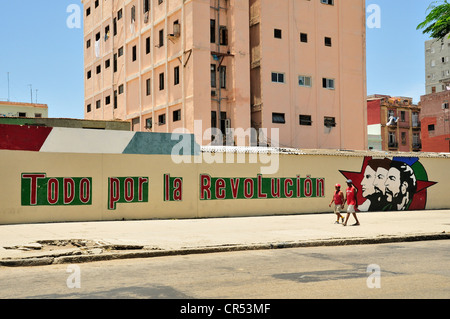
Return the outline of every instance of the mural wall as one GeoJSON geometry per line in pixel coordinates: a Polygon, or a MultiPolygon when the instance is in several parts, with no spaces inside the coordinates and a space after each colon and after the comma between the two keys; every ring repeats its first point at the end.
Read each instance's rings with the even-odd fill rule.
{"type": "Polygon", "coordinates": [[[420,161],[419,157],[405,157],[381,158],[365,157],[360,172],[341,171],[342,175],[347,179],[351,179],[358,190],[358,206],[359,211],[391,211],[414,210],[424,210],[427,206],[427,195],[428,189],[437,183],[428,180],[427,171],[420,161]]]}
{"type": "MultiPolygon", "coordinates": [[[[443,155],[421,154],[415,157],[380,156],[381,153],[331,152],[314,151],[295,154],[279,153],[266,154],[253,150],[230,153],[220,151],[200,152],[198,146],[187,135],[188,153],[174,158],[167,148],[159,147],[166,139],[171,139],[172,147],[177,145],[170,135],[151,136],[130,134],[126,131],[122,137],[114,131],[114,138],[120,137],[116,144],[106,135],[83,130],[79,134],[87,152],[47,151],[56,149],[61,140],[52,129],[44,128],[34,133],[41,146],[37,146],[29,139],[23,139],[22,147],[19,138],[15,137],[15,150],[11,147],[0,149],[0,224],[48,222],[174,218],[190,218],[273,215],[331,212],[329,206],[336,182],[345,185],[346,179],[351,179],[358,190],[358,209],[362,212],[422,210],[429,209],[450,209],[450,197],[447,192],[450,187],[450,159],[443,155]],[[93,147],[101,141],[113,143],[108,151],[95,153],[93,147]],[[49,143],[47,136],[52,136],[54,143],[49,143]]],[[[70,138],[75,143],[76,135],[70,138]]]]}

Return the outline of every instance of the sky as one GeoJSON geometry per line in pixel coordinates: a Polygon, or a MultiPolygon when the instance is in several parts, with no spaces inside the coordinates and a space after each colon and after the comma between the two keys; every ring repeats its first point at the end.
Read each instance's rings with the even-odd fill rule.
{"type": "MultiPolygon", "coordinates": [[[[19,102],[45,103],[49,108],[49,117],[82,119],[84,115],[84,91],[83,38],[82,19],[84,11],[80,0],[0,0],[0,100],[7,100],[19,102]],[[76,11],[68,10],[70,5],[80,8],[80,26],[69,27],[66,21],[76,22],[73,18],[76,11]],[[8,88],[8,72],[9,74],[9,91],[8,88]]],[[[412,97],[416,103],[420,100],[420,96],[425,94],[425,71],[424,42],[430,38],[415,28],[425,18],[428,6],[434,0],[366,0],[366,6],[377,5],[380,10],[380,28],[367,27],[367,93],[412,97]]],[[[373,12],[367,12],[368,19],[373,12]]]]}

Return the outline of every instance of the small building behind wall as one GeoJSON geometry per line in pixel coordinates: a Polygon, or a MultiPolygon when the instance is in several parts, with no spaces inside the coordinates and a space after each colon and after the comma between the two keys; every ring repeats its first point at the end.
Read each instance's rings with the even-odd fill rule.
{"type": "Polygon", "coordinates": [[[16,102],[4,101],[0,101],[0,117],[10,117],[33,118],[48,118],[48,106],[45,104],[28,103],[16,102]]]}

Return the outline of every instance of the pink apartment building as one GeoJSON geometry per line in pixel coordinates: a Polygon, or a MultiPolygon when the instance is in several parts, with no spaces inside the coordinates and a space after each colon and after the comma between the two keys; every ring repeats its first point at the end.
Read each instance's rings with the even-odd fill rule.
{"type": "MultiPolygon", "coordinates": [[[[212,127],[220,128],[267,129],[268,143],[276,145],[278,141],[272,141],[271,128],[279,129],[279,146],[310,148],[367,149],[366,114],[365,35],[365,0],[88,0],[82,0],[84,7],[85,83],[85,119],[115,119],[130,120],[134,131],[169,132],[182,127],[195,135],[200,144],[208,144],[212,133],[204,131],[212,127]]],[[[234,139],[235,144],[243,141],[234,139]]]]}

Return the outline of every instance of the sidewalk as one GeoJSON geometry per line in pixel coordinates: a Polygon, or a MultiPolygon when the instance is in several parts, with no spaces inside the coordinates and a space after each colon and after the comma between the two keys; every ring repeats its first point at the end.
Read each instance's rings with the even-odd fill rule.
{"type": "MultiPolygon", "coordinates": [[[[325,245],[340,245],[363,244],[421,240],[450,239],[450,210],[437,210],[433,211],[403,212],[359,213],[360,226],[344,226],[334,223],[336,219],[334,214],[323,214],[253,217],[174,220],[158,220],[60,223],[17,225],[0,225],[0,266],[24,266],[88,262],[93,261],[130,258],[143,258],[161,256],[255,249],[268,249],[325,245]]],[[[347,225],[354,224],[352,215],[347,225]]]]}

